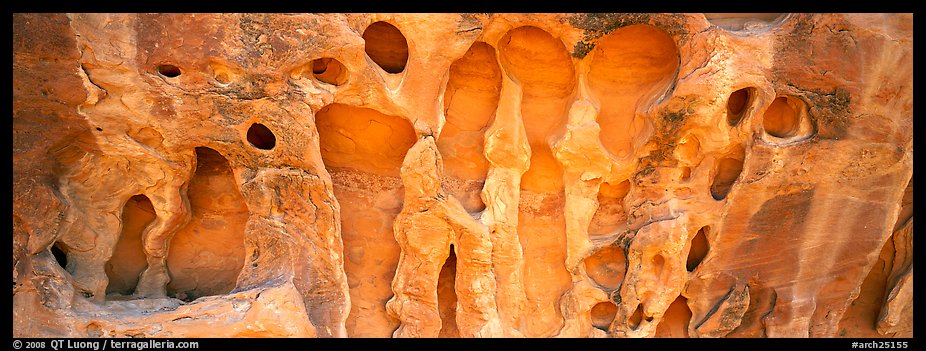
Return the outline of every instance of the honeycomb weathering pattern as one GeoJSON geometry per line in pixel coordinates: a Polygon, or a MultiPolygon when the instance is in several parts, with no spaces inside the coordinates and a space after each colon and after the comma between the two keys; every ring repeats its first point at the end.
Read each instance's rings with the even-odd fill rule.
{"type": "Polygon", "coordinates": [[[912,337],[912,174],[912,14],[331,14],[14,14],[13,20],[13,336],[23,337],[912,337]]]}

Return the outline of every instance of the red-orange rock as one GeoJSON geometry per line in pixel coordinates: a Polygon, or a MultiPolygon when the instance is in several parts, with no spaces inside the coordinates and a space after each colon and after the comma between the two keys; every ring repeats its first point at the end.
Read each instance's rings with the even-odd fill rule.
{"type": "Polygon", "coordinates": [[[14,14],[13,19],[13,335],[19,337],[913,337],[912,103],[912,14],[545,14],[14,14]]]}

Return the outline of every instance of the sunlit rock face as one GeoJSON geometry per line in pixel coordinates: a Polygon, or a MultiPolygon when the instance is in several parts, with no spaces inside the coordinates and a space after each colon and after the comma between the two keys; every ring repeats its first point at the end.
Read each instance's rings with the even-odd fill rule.
{"type": "Polygon", "coordinates": [[[913,330],[913,99],[912,14],[17,14],[13,15],[13,333],[14,337],[909,337],[913,330]]]}

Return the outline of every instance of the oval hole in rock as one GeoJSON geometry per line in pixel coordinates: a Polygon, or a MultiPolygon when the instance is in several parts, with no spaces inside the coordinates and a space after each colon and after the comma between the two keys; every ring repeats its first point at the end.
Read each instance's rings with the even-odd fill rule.
{"type": "Polygon", "coordinates": [[[591,308],[591,322],[594,327],[608,332],[608,330],[616,315],[617,309],[616,305],[609,301],[605,301],[597,304],[591,308]]]}
{"type": "Polygon", "coordinates": [[[333,58],[326,57],[313,60],[311,64],[313,76],[320,81],[337,86],[344,84],[347,80],[347,69],[341,62],[333,58]]]}
{"type": "Polygon", "coordinates": [[[395,74],[403,72],[408,60],[408,44],[406,39],[399,29],[393,25],[384,21],[380,21],[372,24],[366,28],[362,36],[365,42],[365,51],[372,61],[382,68],[386,72],[395,74]]]}
{"type": "Polygon", "coordinates": [[[247,132],[247,138],[248,142],[258,149],[267,150],[273,149],[275,147],[276,137],[269,128],[259,123],[253,123],[247,132]]]}
{"type": "Polygon", "coordinates": [[[727,121],[730,126],[734,126],[738,125],[744,116],[748,106],[751,102],[755,94],[754,92],[755,88],[743,88],[734,92],[729,96],[727,104],[727,121]]]}
{"type": "Polygon", "coordinates": [[[182,74],[180,68],[174,65],[168,64],[162,64],[157,66],[157,72],[161,75],[170,78],[176,77],[182,74]]]}
{"type": "Polygon", "coordinates": [[[800,106],[800,101],[795,98],[781,96],[775,99],[766,111],[763,117],[763,126],[765,130],[769,135],[780,138],[788,138],[796,135],[800,128],[801,117],[796,107],[800,106]]]}
{"type": "Polygon", "coordinates": [[[66,251],[62,248],[60,243],[56,243],[51,246],[50,250],[57,262],[62,268],[66,269],[68,260],[67,261],[67,256],[66,251]]]}
{"type": "Polygon", "coordinates": [[[707,255],[709,248],[709,242],[708,242],[705,234],[709,229],[709,227],[702,227],[697,233],[691,241],[691,245],[686,262],[686,269],[690,272],[694,271],[695,269],[707,255]]]}
{"type": "Polygon", "coordinates": [[[720,159],[717,163],[717,167],[710,190],[712,197],[716,200],[722,200],[727,196],[736,180],[743,170],[742,150],[733,156],[720,159]]]}

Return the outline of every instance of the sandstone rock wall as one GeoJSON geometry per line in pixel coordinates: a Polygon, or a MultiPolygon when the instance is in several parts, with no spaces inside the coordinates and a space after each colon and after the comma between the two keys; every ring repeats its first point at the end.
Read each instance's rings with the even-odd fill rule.
{"type": "Polygon", "coordinates": [[[913,15],[909,14],[17,14],[13,15],[13,336],[20,337],[851,337],[912,336],[913,15]]]}

